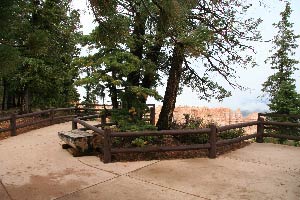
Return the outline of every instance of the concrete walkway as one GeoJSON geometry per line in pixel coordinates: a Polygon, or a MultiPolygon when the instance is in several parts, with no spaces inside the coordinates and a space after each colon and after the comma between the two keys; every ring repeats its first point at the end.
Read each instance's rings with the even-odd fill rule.
{"type": "Polygon", "coordinates": [[[137,162],[120,162],[108,164],[104,164],[95,156],[75,158],[61,148],[60,141],[57,135],[58,131],[71,129],[71,123],[64,123],[40,129],[0,141],[0,200],[40,200],[55,199],[59,200],[88,199],[102,200],[127,199],[206,199],[279,199],[300,200],[300,148],[270,144],[258,144],[254,143],[242,149],[220,156],[216,159],[199,158],[193,159],[137,162]]]}

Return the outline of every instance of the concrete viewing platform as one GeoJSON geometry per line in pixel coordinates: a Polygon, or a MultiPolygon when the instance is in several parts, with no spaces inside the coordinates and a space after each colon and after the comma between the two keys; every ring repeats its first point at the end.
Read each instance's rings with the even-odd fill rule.
{"type": "Polygon", "coordinates": [[[253,143],[241,149],[219,156],[215,159],[203,158],[130,162],[115,162],[104,165],[97,156],[74,157],[61,147],[62,143],[57,135],[59,131],[71,131],[71,121],[39,129],[0,141],[0,200],[45,200],[49,199],[56,200],[96,200],[151,199],[155,200],[180,199],[186,200],[195,199],[217,200],[222,199],[265,199],[300,200],[300,148],[282,145],[253,143]]]}

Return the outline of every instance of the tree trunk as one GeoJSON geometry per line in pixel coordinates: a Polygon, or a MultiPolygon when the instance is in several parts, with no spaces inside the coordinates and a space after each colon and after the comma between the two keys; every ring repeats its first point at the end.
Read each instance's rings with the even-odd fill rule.
{"type": "MultiPolygon", "coordinates": [[[[151,62],[154,66],[151,70],[151,68],[146,69],[144,75],[142,82],[142,87],[150,89],[155,85],[157,77],[157,71],[159,63],[158,58],[159,60],[159,55],[162,45],[163,44],[159,43],[151,48],[150,47],[150,52],[146,57],[146,59],[150,60],[151,62]]],[[[147,96],[146,96],[141,99],[142,103],[146,103],[147,99],[147,96]]]]}
{"type": "Polygon", "coordinates": [[[8,94],[7,89],[7,82],[5,78],[3,78],[3,90],[2,105],[2,110],[7,110],[8,106],[7,108],[7,92],[8,94]]]}
{"type": "Polygon", "coordinates": [[[30,111],[30,97],[29,90],[26,86],[26,88],[24,92],[24,110],[22,110],[26,113],[29,113],[30,111]]]}
{"type": "MultiPolygon", "coordinates": [[[[145,34],[145,27],[146,19],[147,19],[142,13],[138,12],[137,11],[134,21],[134,29],[132,35],[134,39],[134,44],[132,48],[131,47],[130,52],[141,60],[143,59],[143,53],[144,41],[143,37],[145,34]]],[[[140,86],[140,79],[141,77],[140,68],[128,74],[127,79],[128,85],[131,86],[140,86]]],[[[132,104],[132,99],[139,99],[139,97],[134,93],[132,93],[129,89],[125,92],[128,93],[127,97],[125,97],[125,104],[128,109],[135,105],[132,104]]]]}
{"type": "MultiPolygon", "coordinates": [[[[134,29],[132,35],[134,39],[134,45],[130,50],[132,54],[136,56],[141,60],[142,60],[143,56],[143,52],[144,42],[143,37],[145,34],[145,29],[146,17],[144,17],[142,13],[138,12],[137,11],[134,21],[134,29]]],[[[137,71],[130,72],[127,78],[128,82],[133,86],[139,86],[140,76],[140,72],[139,68],[137,71]]]]}
{"type": "MultiPolygon", "coordinates": [[[[155,85],[157,78],[157,72],[159,65],[160,61],[159,58],[161,49],[164,43],[164,40],[166,36],[166,34],[165,34],[168,29],[169,25],[169,21],[167,20],[166,19],[166,11],[162,8],[160,8],[160,11],[159,16],[157,22],[157,27],[154,45],[149,48],[149,52],[146,55],[146,60],[149,60],[153,65],[153,69],[152,66],[146,68],[143,80],[142,81],[142,87],[150,89],[155,85]]],[[[146,99],[143,101],[145,102],[148,100],[146,99]]]]}
{"type": "MultiPolygon", "coordinates": [[[[109,86],[110,90],[111,100],[113,108],[114,109],[118,109],[119,104],[118,103],[118,94],[116,86],[114,84],[110,84],[110,88],[109,86]]],[[[113,69],[112,72],[112,77],[115,81],[117,79],[116,74],[116,73],[113,69]]]]}
{"type": "Polygon", "coordinates": [[[118,101],[117,91],[116,86],[111,86],[110,90],[111,94],[111,100],[113,108],[114,109],[118,109],[119,106],[118,101]]]}
{"type": "Polygon", "coordinates": [[[142,87],[149,88],[149,89],[153,87],[155,83],[157,70],[159,63],[159,57],[160,51],[162,47],[162,41],[163,40],[159,39],[156,45],[150,48],[148,55],[147,53],[146,59],[150,60],[153,65],[154,65],[153,69],[146,69],[143,80],[142,81],[142,87]]]}
{"type": "MultiPolygon", "coordinates": [[[[17,107],[16,106],[15,98],[15,94],[10,93],[12,92],[7,92],[7,101],[6,99],[7,103],[7,107],[8,109],[13,108],[17,107]]],[[[9,85],[8,86],[9,88],[9,85]]]]}
{"type": "Polygon", "coordinates": [[[172,57],[171,68],[169,72],[169,78],[168,76],[167,86],[164,97],[163,104],[159,117],[157,124],[157,126],[159,130],[163,130],[170,129],[172,121],[173,113],[175,106],[179,85],[182,72],[182,66],[184,58],[184,45],[180,43],[176,43],[174,48],[172,57]]]}

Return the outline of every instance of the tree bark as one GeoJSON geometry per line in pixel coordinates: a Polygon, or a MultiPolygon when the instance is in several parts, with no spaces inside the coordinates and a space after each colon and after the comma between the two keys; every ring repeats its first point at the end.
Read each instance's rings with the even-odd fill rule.
{"type": "MultiPolygon", "coordinates": [[[[154,67],[153,69],[146,69],[144,75],[141,86],[145,88],[151,89],[155,85],[157,77],[157,71],[159,63],[159,57],[160,51],[162,47],[162,43],[158,42],[157,45],[156,45],[151,48],[150,47],[150,52],[147,56],[146,54],[146,59],[150,60],[154,67]]],[[[142,102],[142,103],[146,103],[147,99],[147,97],[143,97],[142,102]]]]}
{"type": "Polygon", "coordinates": [[[24,113],[29,113],[30,111],[30,97],[29,90],[26,86],[26,88],[24,92],[24,111],[23,109],[24,113]]]}
{"type": "MultiPolygon", "coordinates": [[[[15,98],[15,94],[12,94],[12,92],[7,91],[7,100],[6,101],[7,105],[7,109],[14,108],[16,107],[15,98]]],[[[9,89],[9,84],[7,85],[8,87],[9,89]]]]}
{"type": "Polygon", "coordinates": [[[155,83],[156,79],[156,76],[159,63],[159,57],[162,46],[163,46],[165,37],[167,37],[168,36],[164,34],[167,32],[169,25],[169,20],[166,19],[166,10],[161,7],[159,7],[160,12],[158,17],[157,24],[157,28],[155,38],[154,45],[149,48],[149,52],[147,53],[146,58],[148,60],[152,62],[155,67],[154,69],[150,69],[145,71],[144,77],[142,83],[142,87],[149,88],[149,89],[153,87],[155,83]]]}
{"type": "MultiPolygon", "coordinates": [[[[146,60],[148,60],[153,64],[153,68],[149,68],[145,70],[144,76],[142,82],[142,87],[150,89],[154,87],[156,83],[157,77],[157,72],[159,65],[160,61],[159,58],[161,49],[164,43],[164,39],[168,36],[165,33],[167,32],[169,25],[169,20],[167,20],[165,16],[167,15],[165,10],[161,7],[159,7],[160,12],[159,15],[157,22],[157,28],[155,38],[154,45],[149,48],[149,52],[146,55],[146,60]]],[[[143,100],[146,104],[147,99],[143,100]]]]}
{"type": "Polygon", "coordinates": [[[149,52],[146,56],[146,60],[147,58],[155,67],[152,69],[146,69],[143,80],[142,81],[142,87],[149,88],[149,89],[153,87],[155,83],[157,70],[159,63],[159,56],[161,48],[162,48],[163,40],[162,38],[158,39],[157,38],[157,42],[155,45],[150,48],[149,52]]]}
{"type": "MultiPolygon", "coordinates": [[[[111,100],[113,108],[114,109],[118,109],[119,106],[118,101],[118,95],[117,88],[114,84],[110,84],[110,88],[109,86],[110,90],[111,100]]],[[[112,72],[112,78],[116,80],[116,78],[117,80],[116,73],[113,69],[112,72]]]]}
{"type": "Polygon", "coordinates": [[[173,113],[175,106],[179,85],[182,72],[182,66],[184,58],[184,45],[181,43],[176,43],[173,52],[171,64],[171,68],[169,72],[169,76],[168,78],[167,85],[164,97],[163,104],[159,117],[157,124],[157,126],[159,130],[163,130],[170,129],[172,121],[173,113]]]}
{"type": "Polygon", "coordinates": [[[7,105],[7,92],[8,94],[7,89],[7,82],[5,78],[3,78],[3,90],[2,105],[2,110],[7,110],[8,106],[7,105]]]}
{"type": "MultiPolygon", "coordinates": [[[[146,18],[142,13],[138,12],[137,11],[134,21],[134,29],[132,35],[134,39],[134,44],[132,48],[130,49],[131,53],[137,57],[141,60],[143,59],[143,55],[144,41],[143,37],[145,34],[145,28],[146,18]]],[[[140,86],[140,82],[141,74],[140,68],[128,74],[127,78],[128,86],[140,86]]],[[[125,99],[124,105],[129,109],[133,106],[132,101],[134,99],[139,99],[139,97],[134,93],[132,93],[129,89],[125,92],[129,94],[125,99]]]]}
{"type": "MultiPolygon", "coordinates": [[[[146,17],[144,17],[142,13],[138,12],[137,11],[134,21],[134,29],[132,35],[134,39],[134,45],[131,49],[131,53],[137,57],[141,60],[142,60],[143,56],[143,52],[144,42],[143,37],[145,34],[145,29],[146,17]]],[[[127,80],[131,86],[139,86],[140,76],[140,71],[139,69],[137,70],[132,72],[127,76],[127,80]]]]}

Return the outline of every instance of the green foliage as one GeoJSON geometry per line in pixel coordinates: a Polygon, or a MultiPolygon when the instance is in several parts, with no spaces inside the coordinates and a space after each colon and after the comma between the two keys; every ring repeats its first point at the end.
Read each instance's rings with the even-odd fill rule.
{"type": "Polygon", "coordinates": [[[295,141],[293,145],[293,146],[298,147],[300,147],[300,142],[299,141],[295,141]]]}
{"type": "MultiPolygon", "coordinates": [[[[205,121],[201,118],[196,118],[188,114],[184,114],[185,119],[185,123],[182,124],[180,123],[173,122],[172,127],[172,129],[198,129],[205,128],[209,126],[210,125],[203,122],[205,121]]],[[[208,142],[208,135],[206,134],[192,134],[188,135],[182,135],[174,136],[174,138],[182,143],[193,144],[203,144],[208,142]]]]}
{"type": "Polygon", "coordinates": [[[113,110],[112,113],[111,120],[117,123],[117,128],[120,129],[118,130],[123,132],[130,131],[138,131],[153,130],[157,130],[157,128],[153,125],[149,124],[139,117],[140,114],[139,111],[134,108],[132,108],[128,110],[127,109],[123,109],[113,110]]]}
{"type": "Polygon", "coordinates": [[[128,29],[130,25],[130,20],[128,17],[121,15],[113,15],[106,19],[106,21],[102,21],[97,28],[93,31],[92,35],[95,39],[100,44],[105,47],[110,48],[114,48],[120,43],[124,42],[128,36],[128,29]]]}
{"type": "Polygon", "coordinates": [[[139,138],[134,139],[131,143],[132,144],[135,146],[139,147],[143,147],[146,143],[147,144],[147,142],[145,142],[145,140],[139,137],[139,138]]]}
{"type": "Polygon", "coordinates": [[[264,137],[264,143],[269,143],[278,144],[282,144],[291,146],[300,147],[300,143],[299,141],[283,140],[274,138],[264,137]]]}
{"type": "MultiPolygon", "coordinates": [[[[185,122],[186,123],[178,123],[174,122],[172,126],[173,129],[195,129],[208,128],[210,124],[217,124],[213,121],[204,121],[204,119],[200,118],[196,118],[188,114],[184,114],[185,122]]],[[[209,138],[207,134],[193,134],[189,135],[184,135],[174,136],[177,140],[183,143],[192,144],[202,144],[207,143],[209,138]]],[[[234,129],[222,132],[217,136],[221,139],[231,139],[243,136],[245,134],[245,130],[242,128],[238,128],[240,129],[234,129]]]]}
{"type": "MultiPolygon", "coordinates": [[[[300,129],[299,127],[283,126],[272,126],[272,129],[267,129],[266,131],[267,133],[276,134],[289,135],[296,136],[300,136],[300,129]]],[[[300,122],[299,118],[284,116],[273,117],[275,116],[271,117],[267,117],[266,120],[268,121],[285,122],[299,123],[300,122]]],[[[284,144],[289,141],[286,139],[274,139],[277,143],[284,144]]]]}
{"type": "Polygon", "coordinates": [[[267,95],[270,101],[269,106],[270,110],[277,113],[284,114],[293,114],[300,113],[300,95],[296,93],[295,81],[292,77],[292,75],[297,68],[294,66],[300,62],[292,58],[291,57],[295,54],[294,50],[298,47],[297,40],[300,36],[293,33],[293,23],[288,22],[292,11],[290,7],[290,3],[287,2],[285,9],[281,14],[281,21],[274,25],[278,30],[278,35],[275,36],[273,41],[275,53],[267,59],[266,62],[269,61],[272,69],[276,71],[274,74],[269,77],[266,82],[264,82],[262,91],[267,95]]]}
{"type": "Polygon", "coordinates": [[[0,78],[4,77],[8,75],[15,70],[15,69],[20,63],[20,53],[18,49],[15,45],[15,40],[17,35],[15,29],[16,31],[16,26],[20,25],[19,24],[18,20],[20,19],[17,15],[17,14],[20,10],[16,4],[20,1],[14,0],[3,0],[1,1],[0,12],[0,28],[1,26],[0,33],[0,42],[1,40],[0,47],[0,78]]]}
{"type": "MultiPolygon", "coordinates": [[[[172,89],[177,90],[171,95],[167,95],[163,105],[176,101],[179,85],[190,87],[199,94],[200,99],[210,100],[215,98],[221,100],[231,95],[219,82],[212,78],[217,74],[226,80],[231,86],[243,89],[235,80],[237,71],[236,66],[254,66],[255,64],[252,58],[252,47],[246,42],[261,39],[256,27],[261,23],[260,19],[251,19],[241,20],[241,16],[244,16],[251,5],[244,1],[227,1],[209,2],[205,0],[197,1],[193,0],[185,1],[180,0],[168,1],[149,1],[131,0],[95,1],[89,0],[98,25],[90,36],[83,37],[83,44],[99,52],[92,57],[92,64],[82,65],[83,68],[92,66],[91,78],[85,80],[96,87],[97,84],[108,89],[112,102],[119,98],[125,107],[139,107],[146,102],[148,95],[155,92],[155,87],[159,84],[163,76],[172,76],[171,69],[178,64],[176,72],[182,72],[175,76],[170,82],[172,89]],[[176,46],[180,46],[181,58],[176,58],[177,53],[172,54],[176,46]],[[147,95],[140,94],[132,90],[136,88],[143,90],[147,89],[147,95]],[[201,65],[190,65],[189,60],[199,60],[201,65]],[[131,55],[126,58],[118,59],[127,54],[131,55]]],[[[169,112],[162,112],[162,118],[170,119],[170,115],[173,111],[172,106],[167,105],[169,112]]]]}
{"type": "MultiPolygon", "coordinates": [[[[262,91],[268,96],[270,103],[268,104],[271,111],[280,114],[300,114],[300,95],[296,91],[295,81],[292,77],[293,73],[298,67],[294,66],[300,62],[292,58],[295,54],[294,50],[298,47],[297,40],[300,36],[293,33],[293,24],[288,21],[292,11],[290,7],[290,3],[287,2],[285,9],[281,14],[281,21],[274,25],[278,30],[278,34],[274,38],[273,42],[275,51],[273,55],[269,57],[267,61],[269,61],[273,70],[275,70],[275,73],[269,77],[266,82],[264,82],[262,91]]],[[[266,130],[269,132],[276,134],[299,135],[299,128],[295,127],[284,127],[280,126],[282,127],[277,127],[273,130],[266,130]]],[[[287,121],[292,122],[299,122],[299,120],[291,118],[281,117],[268,117],[267,120],[283,122],[287,121]]],[[[283,143],[287,140],[279,139],[279,143],[283,143]]]]}
{"type": "MultiPolygon", "coordinates": [[[[66,0],[60,1],[53,0],[39,1],[23,1],[15,0],[5,6],[8,21],[11,23],[6,24],[4,32],[0,31],[1,41],[5,41],[5,44],[1,42],[0,47],[1,66],[0,77],[4,77],[9,84],[4,86],[9,92],[4,98],[13,97],[8,99],[19,99],[20,106],[44,108],[54,106],[65,106],[78,99],[78,95],[73,83],[74,79],[77,75],[77,71],[71,64],[73,57],[79,53],[79,49],[76,46],[80,33],[78,32],[79,24],[79,13],[70,8],[70,1],[66,0]],[[9,73],[2,70],[3,69],[9,69],[9,73]]],[[[1,10],[4,9],[1,4],[1,10]]]]}
{"type": "Polygon", "coordinates": [[[20,63],[20,53],[18,50],[11,46],[10,45],[0,44],[0,77],[4,77],[8,75],[13,72],[20,63]]]}
{"type": "Polygon", "coordinates": [[[296,88],[294,83],[290,80],[288,81],[282,81],[280,85],[277,92],[274,95],[270,102],[269,106],[270,110],[277,112],[275,113],[290,114],[295,114],[300,113],[300,95],[296,92],[296,88]]]}
{"type": "Polygon", "coordinates": [[[239,129],[234,129],[226,131],[220,133],[219,136],[220,138],[225,140],[227,139],[231,139],[239,137],[244,136],[245,132],[246,131],[242,128],[237,128],[239,129]]]}
{"type": "MultiPolygon", "coordinates": [[[[132,132],[143,131],[152,131],[157,130],[157,127],[146,122],[139,117],[138,118],[138,113],[136,109],[135,108],[131,108],[130,110],[125,109],[113,110],[112,113],[111,120],[117,123],[117,127],[118,131],[124,132],[128,132],[128,131],[132,132]]],[[[158,141],[162,137],[148,136],[140,136],[142,137],[138,137],[130,138],[132,137],[123,138],[119,138],[114,140],[115,145],[118,145],[123,143],[128,144],[132,144],[133,146],[142,147],[148,144],[153,144],[153,143],[158,141]]]]}
{"type": "Polygon", "coordinates": [[[174,136],[174,138],[175,138],[182,143],[191,144],[203,144],[207,143],[209,139],[208,134],[190,134],[192,135],[188,135],[174,136]]]}
{"type": "Polygon", "coordinates": [[[160,143],[158,142],[162,140],[162,137],[154,136],[146,136],[142,137],[143,136],[139,137],[138,137],[131,141],[131,144],[134,146],[139,147],[143,147],[147,145],[155,144],[160,143]]]}

